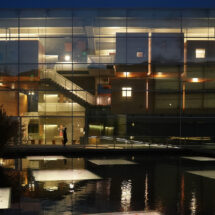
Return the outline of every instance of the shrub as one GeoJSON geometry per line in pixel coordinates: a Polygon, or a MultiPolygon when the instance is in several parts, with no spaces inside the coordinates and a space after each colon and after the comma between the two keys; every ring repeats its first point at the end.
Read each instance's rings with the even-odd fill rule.
{"type": "Polygon", "coordinates": [[[0,107],[0,148],[1,148],[7,144],[9,140],[11,140],[15,141],[17,139],[18,135],[19,128],[19,124],[18,120],[13,117],[8,117],[2,105],[0,107]]]}

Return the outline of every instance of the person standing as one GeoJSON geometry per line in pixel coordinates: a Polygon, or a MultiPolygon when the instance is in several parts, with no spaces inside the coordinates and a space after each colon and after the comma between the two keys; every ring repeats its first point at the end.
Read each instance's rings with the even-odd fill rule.
{"type": "Polygon", "coordinates": [[[67,130],[66,126],[63,130],[63,144],[65,147],[68,140],[67,137],[67,130]]]}

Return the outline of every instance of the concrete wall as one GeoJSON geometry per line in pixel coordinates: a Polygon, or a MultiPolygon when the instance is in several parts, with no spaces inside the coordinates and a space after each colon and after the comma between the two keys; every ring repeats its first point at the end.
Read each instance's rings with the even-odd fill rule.
{"type": "Polygon", "coordinates": [[[7,114],[7,115],[12,116],[18,116],[18,114],[23,115],[23,113],[27,112],[27,95],[21,93],[17,94],[19,93],[12,91],[0,91],[0,105],[3,105],[3,107],[5,110],[7,114]],[[18,111],[18,105],[19,104],[19,114],[18,111]],[[18,99],[19,99],[19,103],[18,103],[18,99]]]}
{"type": "Polygon", "coordinates": [[[112,93],[111,102],[112,100],[111,109],[113,113],[116,113],[122,114],[129,113],[137,113],[135,114],[147,112],[146,111],[146,91],[145,93],[146,87],[146,79],[113,79],[111,82],[112,89],[112,93]],[[122,97],[122,88],[125,87],[131,87],[132,89],[132,96],[130,97],[122,97]]]}
{"type": "MultiPolygon", "coordinates": [[[[0,63],[11,64],[16,64],[20,63],[21,64],[18,71],[18,67],[17,67],[11,71],[11,69],[9,70],[9,74],[13,76],[17,76],[19,71],[20,75],[29,76],[31,75],[38,76],[38,70],[41,66],[36,64],[41,63],[43,63],[44,50],[38,40],[22,40],[18,41],[18,40],[13,41],[9,40],[10,41],[0,41],[0,63]]],[[[8,71],[7,70],[6,75],[8,75],[8,71]]]]}
{"type": "Polygon", "coordinates": [[[179,63],[183,63],[184,43],[184,35],[180,33],[152,33],[152,37],[151,42],[152,46],[151,47],[151,51],[152,63],[159,64],[172,63],[170,64],[179,63]]]}
{"type": "Polygon", "coordinates": [[[116,36],[116,56],[115,63],[117,64],[121,64],[125,63],[132,64],[147,62],[148,60],[148,34],[144,33],[117,33],[116,36]],[[141,57],[137,57],[137,52],[142,52],[143,56],[141,57]]]}

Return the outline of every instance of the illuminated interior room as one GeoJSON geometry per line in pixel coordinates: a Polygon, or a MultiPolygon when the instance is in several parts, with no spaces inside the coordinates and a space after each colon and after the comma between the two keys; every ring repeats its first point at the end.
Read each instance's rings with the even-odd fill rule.
{"type": "Polygon", "coordinates": [[[174,13],[170,10],[162,10],[153,16],[153,10],[137,9],[119,9],[112,11],[107,9],[99,10],[93,9],[85,11],[80,9],[51,10],[41,9],[30,10],[21,9],[18,14],[16,10],[5,10],[0,19],[0,103],[9,116],[16,117],[24,128],[23,134],[19,136],[19,142],[26,144],[62,144],[62,128],[67,127],[69,144],[77,144],[88,143],[91,136],[132,137],[136,138],[161,136],[165,139],[172,138],[181,139],[195,137],[213,139],[214,122],[204,119],[198,120],[199,116],[212,116],[215,107],[214,96],[215,84],[214,80],[215,44],[214,18],[213,13],[208,14],[203,10],[189,10],[175,9],[174,13]],[[165,124],[161,123],[163,119],[167,119],[165,124]],[[130,125],[134,122],[135,126],[130,125]]]}

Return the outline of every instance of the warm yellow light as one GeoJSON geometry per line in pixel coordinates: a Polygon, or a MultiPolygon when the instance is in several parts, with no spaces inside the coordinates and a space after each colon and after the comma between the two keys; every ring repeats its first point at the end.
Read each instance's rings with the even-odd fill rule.
{"type": "Polygon", "coordinates": [[[46,129],[58,127],[57,126],[56,124],[47,124],[45,125],[44,126],[45,130],[46,129]]]}
{"type": "Polygon", "coordinates": [[[57,97],[59,95],[55,94],[44,94],[44,98],[49,97],[57,97]]]}
{"type": "Polygon", "coordinates": [[[128,77],[130,74],[130,72],[125,72],[123,73],[125,77],[128,77]]]}
{"type": "Polygon", "coordinates": [[[70,61],[71,60],[71,56],[69,55],[65,55],[64,59],[66,60],[64,61],[70,61]]]}
{"type": "Polygon", "coordinates": [[[197,49],[195,50],[196,58],[205,58],[205,49],[197,49]]]}
{"type": "Polygon", "coordinates": [[[103,130],[104,128],[104,126],[102,125],[89,125],[90,128],[95,129],[103,130]]]}
{"type": "Polygon", "coordinates": [[[34,95],[35,94],[34,91],[30,91],[29,90],[28,95],[34,95]]]}
{"type": "Polygon", "coordinates": [[[11,89],[15,89],[15,85],[14,82],[11,86],[11,89]]]}
{"type": "Polygon", "coordinates": [[[192,82],[197,83],[199,82],[199,78],[192,78],[192,82]]]}
{"type": "Polygon", "coordinates": [[[113,127],[105,127],[105,129],[109,130],[113,130],[115,128],[113,127]]]}

